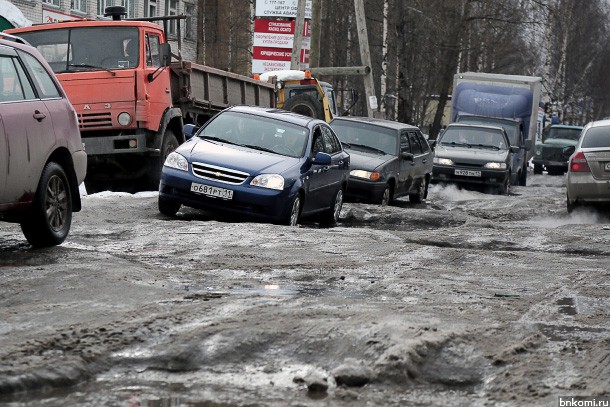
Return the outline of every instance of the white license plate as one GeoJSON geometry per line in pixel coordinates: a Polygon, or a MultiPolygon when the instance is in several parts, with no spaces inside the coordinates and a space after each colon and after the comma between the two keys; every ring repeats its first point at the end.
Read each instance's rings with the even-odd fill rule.
{"type": "Polygon", "coordinates": [[[481,171],[464,170],[456,169],[455,170],[455,175],[463,176],[476,177],[481,177],[481,171]]]}
{"type": "Polygon", "coordinates": [[[606,171],[610,171],[610,161],[609,163],[605,163],[605,167],[604,167],[606,171]]]}
{"type": "Polygon", "coordinates": [[[220,188],[208,185],[196,183],[193,182],[191,185],[191,192],[198,194],[201,194],[213,197],[230,200],[233,195],[233,191],[228,189],[220,188]]]}

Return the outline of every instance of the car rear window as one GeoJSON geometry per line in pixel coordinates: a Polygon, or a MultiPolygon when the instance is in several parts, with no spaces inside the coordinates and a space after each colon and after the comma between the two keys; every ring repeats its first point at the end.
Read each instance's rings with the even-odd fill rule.
{"type": "Polygon", "coordinates": [[[582,148],[589,148],[610,147],[610,126],[603,126],[601,127],[593,127],[588,130],[584,135],[582,142],[582,148]]]}

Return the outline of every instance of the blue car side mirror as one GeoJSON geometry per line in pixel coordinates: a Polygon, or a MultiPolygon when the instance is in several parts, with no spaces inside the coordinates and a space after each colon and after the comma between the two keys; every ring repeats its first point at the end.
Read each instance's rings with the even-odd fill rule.
{"type": "Polygon", "coordinates": [[[320,152],[318,152],[312,160],[313,164],[325,166],[331,164],[332,160],[330,155],[326,153],[320,152]]]}
{"type": "Polygon", "coordinates": [[[192,138],[194,136],[198,129],[198,127],[192,124],[187,124],[183,126],[183,133],[184,135],[186,140],[188,140],[192,138]]]}

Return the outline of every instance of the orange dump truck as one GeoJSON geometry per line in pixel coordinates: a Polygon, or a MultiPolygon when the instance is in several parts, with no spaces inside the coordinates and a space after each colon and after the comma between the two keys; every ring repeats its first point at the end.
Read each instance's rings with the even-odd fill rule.
{"type": "Polygon", "coordinates": [[[152,18],[137,20],[120,20],[125,10],[121,7],[112,7],[106,10],[113,20],[77,20],[12,29],[5,32],[20,36],[38,49],[51,65],[77,112],[82,139],[88,156],[88,168],[85,184],[89,193],[110,189],[134,192],[140,190],[154,190],[158,188],[160,173],[165,157],[183,141],[182,126],[189,123],[202,124],[222,109],[239,103],[269,107],[275,106],[274,85],[247,77],[182,60],[180,56],[172,54],[163,27],[154,22],[179,24],[181,16],[152,18]]]}

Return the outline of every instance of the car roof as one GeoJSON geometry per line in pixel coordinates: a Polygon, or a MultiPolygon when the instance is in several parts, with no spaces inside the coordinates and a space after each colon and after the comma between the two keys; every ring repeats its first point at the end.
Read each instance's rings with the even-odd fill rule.
{"type": "Polygon", "coordinates": [[[245,105],[236,105],[225,110],[237,112],[257,115],[265,117],[277,119],[299,125],[306,127],[314,125],[318,123],[325,123],[325,121],[302,115],[286,110],[274,108],[245,105]]]}
{"type": "Polygon", "coordinates": [[[586,128],[595,127],[599,127],[610,126],[610,119],[604,119],[602,120],[594,121],[587,124],[586,127],[586,128]]]}
{"type": "Polygon", "coordinates": [[[4,33],[0,32],[0,45],[10,48],[16,48],[22,50],[31,52],[34,48],[26,41],[17,36],[10,35],[10,36],[4,33]]]}
{"type": "Polygon", "coordinates": [[[340,117],[335,118],[330,122],[337,121],[341,121],[362,122],[383,127],[394,129],[414,129],[419,130],[418,127],[407,124],[400,122],[382,119],[376,118],[367,117],[349,116],[340,117]]]}
{"type": "Polygon", "coordinates": [[[582,130],[583,128],[583,126],[570,125],[566,125],[554,124],[556,125],[552,125],[551,128],[558,128],[569,129],[573,129],[582,130]]]}

